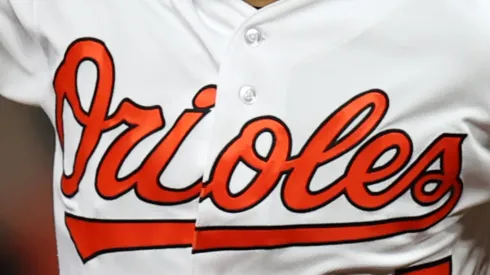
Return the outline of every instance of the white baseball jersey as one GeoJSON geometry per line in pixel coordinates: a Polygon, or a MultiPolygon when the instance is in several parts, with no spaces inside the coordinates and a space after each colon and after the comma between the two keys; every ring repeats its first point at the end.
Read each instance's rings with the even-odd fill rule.
{"type": "Polygon", "coordinates": [[[483,210],[490,200],[490,0],[282,0],[258,10],[239,0],[0,0],[0,93],[13,100],[41,106],[52,121],[57,136],[54,170],[54,206],[61,275],[246,275],[318,275],[325,274],[372,275],[490,275],[488,212],[483,210]]]}

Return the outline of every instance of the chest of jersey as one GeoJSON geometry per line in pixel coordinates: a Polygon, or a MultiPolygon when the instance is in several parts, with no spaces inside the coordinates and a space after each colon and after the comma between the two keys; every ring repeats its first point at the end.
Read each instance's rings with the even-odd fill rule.
{"type": "MultiPolygon", "coordinates": [[[[453,36],[443,32],[459,14],[446,6],[438,21],[428,26],[424,23],[433,20],[431,12],[417,12],[419,5],[405,1],[381,1],[376,9],[359,0],[297,7],[291,2],[265,8],[256,14],[247,7],[216,4],[194,7],[189,0],[161,5],[153,1],[121,7],[97,4],[98,19],[88,22],[84,11],[64,26],[47,25],[45,35],[49,39],[53,70],[53,94],[47,106],[59,137],[55,174],[57,182],[60,249],[76,254],[61,270],[75,266],[94,275],[108,271],[123,274],[262,274],[316,274],[392,272],[415,263],[442,259],[436,267],[446,270],[457,234],[437,233],[457,229],[458,216],[451,213],[487,199],[482,182],[465,183],[468,178],[485,176],[483,145],[488,137],[481,132],[488,123],[488,102],[478,60],[467,58],[472,32],[453,36]],[[408,20],[415,14],[419,17],[416,22],[408,20]]],[[[470,51],[478,57],[478,46],[470,51]]]]}

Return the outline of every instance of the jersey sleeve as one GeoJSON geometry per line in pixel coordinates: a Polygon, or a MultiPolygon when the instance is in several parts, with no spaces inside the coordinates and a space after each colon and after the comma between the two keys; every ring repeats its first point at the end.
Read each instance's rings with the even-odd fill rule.
{"type": "Polygon", "coordinates": [[[47,64],[44,52],[39,39],[37,16],[34,0],[0,0],[0,95],[15,101],[32,105],[37,105],[41,99],[41,95],[45,90],[45,85],[49,79],[45,79],[46,64],[47,64]]]}

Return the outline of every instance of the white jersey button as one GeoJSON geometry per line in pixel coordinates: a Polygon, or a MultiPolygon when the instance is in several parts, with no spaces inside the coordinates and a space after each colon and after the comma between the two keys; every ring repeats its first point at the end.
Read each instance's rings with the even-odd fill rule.
{"type": "Polygon", "coordinates": [[[242,102],[249,105],[255,103],[257,96],[256,90],[253,87],[249,86],[245,86],[241,88],[239,92],[239,96],[242,102]]]}
{"type": "Polygon", "coordinates": [[[245,33],[245,40],[248,45],[255,47],[260,45],[264,39],[263,35],[259,30],[254,28],[249,28],[245,33]]]}

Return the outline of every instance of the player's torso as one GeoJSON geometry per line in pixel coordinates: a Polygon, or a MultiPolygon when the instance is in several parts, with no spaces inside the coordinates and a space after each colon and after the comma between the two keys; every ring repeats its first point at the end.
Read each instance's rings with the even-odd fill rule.
{"type": "Polygon", "coordinates": [[[486,50],[487,37],[481,37],[476,10],[462,1],[353,0],[345,1],[284,0],[258,12],[239,1],[114,1],[85,1],[57,1],[40,8],[41,29],[52,70],[53,87],[43,104],[56,126],[58,137],[55,165],[55,206],[61,270],[62,275],[135,274],[188,274],[199,275],[238,274],[394,274],[409,266],[426,266],[428,274],[450,275],[442,271],[451,265],[454,275],[477,265],[465,266],[465,248],[458,242],[463,226],[460,221],[464,210],[489,199],[484,179],[490,175],[483,165],[488,157],[484,129],[490,124],[486,50]]]}

